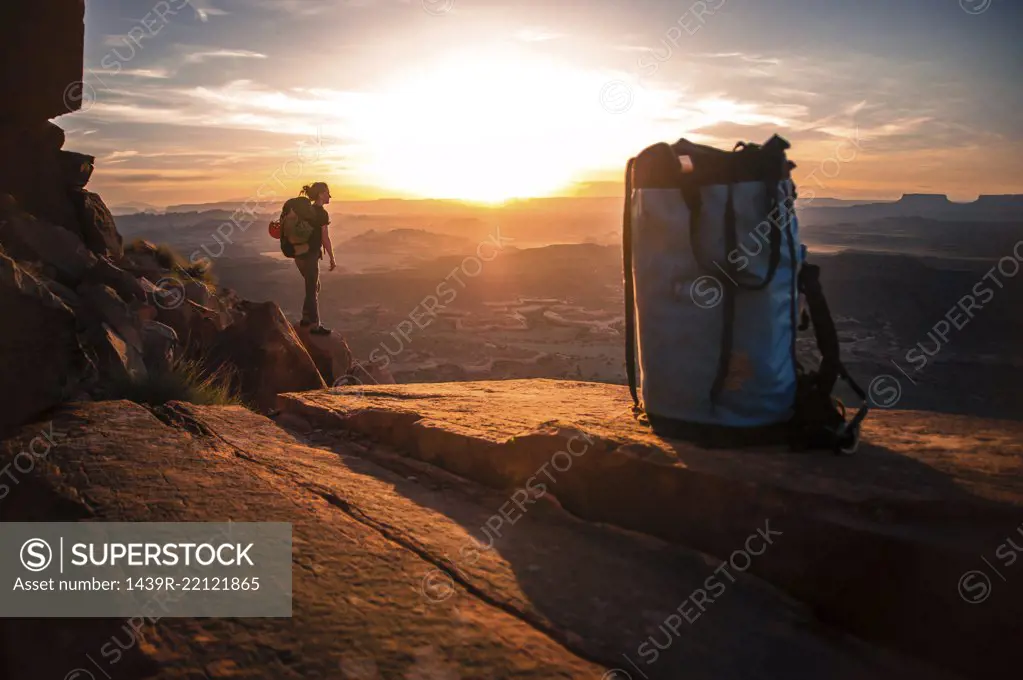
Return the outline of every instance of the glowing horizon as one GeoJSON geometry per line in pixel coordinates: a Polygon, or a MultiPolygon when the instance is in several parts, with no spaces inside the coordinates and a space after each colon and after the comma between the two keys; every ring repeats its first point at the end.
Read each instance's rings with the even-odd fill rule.
{"type": "Polygon", "coordinates": [[[285,196],[312,180],[329,181],[339,199],[434,198],[497,205],[512,199],[576,194],[588,183],[619,182],[626,160],[650,143],[686,138],[728,149],[738,140],[763,141],[776,132],[792,141],[797,181],[822,197],[896,197],[903,193],[944,193],[959,201],[981,194],[1023,193],[1023,180],[1015,170],[1023,139],[1013,115],[1017,89],[1005,89],[1006,59],[975,63],[984,50],[996,55],[1009,48],[996,39],[1017,8],[997,4],[983,15],[892,10],[892,18],[853,12],[829,0],[815,13],[792,16],[800,45],[765,43],[762,27],[775,24],[788,0],[770,0],[762,6],[707,2],[716,11],[699,14],[638,0],[627,8],[597,0],[589,11],[526,4],[514,10],[487,0],[422,4],[411,0],[303,0],[195,0],[134,45],[127,37],[145,11],[142,1],[122,0],[123,10],[87,3],[86,98],[82,111],[57,119],[69,136],[66,148],[98,156],[92,186],[112,204],[143,203],[158,205],[216,202],[249,195],[271,177],[285,196]],[[936,26],[967,41],[982,30],[988,42],[965,51],[958,43],[935,47],[925,31],[936,26]],[[853,41],[871,35],[874,44],[841,51],[840,41],[853,41]],[[909,29],[895,21],[900,14],[926,25],[909,29]],[[972,103],[986,99],[1004,104],[979,110],[972,103]],[[839,32],[838,15],[849,25],[839,32]]]}

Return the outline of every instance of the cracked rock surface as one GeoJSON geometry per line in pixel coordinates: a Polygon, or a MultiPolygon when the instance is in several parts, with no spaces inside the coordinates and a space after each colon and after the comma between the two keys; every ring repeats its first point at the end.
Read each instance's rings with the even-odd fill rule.
{"type": "Polygon", "coordinates": [[[325,431],[293,436],[268,419],[239,407],[199,407],[176,404],[152,411],[128,402],[101,402],[66,406],[45,422],[27,427],[0,447],[0,464],[5,465],[46,427],[56,443],[0,502],[0,519],[7,521],[280,521],[293,523],[293,618],[289,619],[165,619],[146,623],[136,636],[124,620],[11,620],[0,622],[0,676],[7,678],[64,678],[77,669],[115,678],[405,678],[441,680],[489,678],[655,678],[930,678],[953,677],[823,625],[807,606],[755,576],[740,572],[702,613],[687,605],[688,622],[677,611],[722,563],[706,554],[658,539],[578,519],[550,498],[540,498],[500,525],[493,517],[507,513],[508,493],[450,473],[378,443],[325,431]],[[115,638],[123,650],[116,663],[99,651],[115,638]]]}

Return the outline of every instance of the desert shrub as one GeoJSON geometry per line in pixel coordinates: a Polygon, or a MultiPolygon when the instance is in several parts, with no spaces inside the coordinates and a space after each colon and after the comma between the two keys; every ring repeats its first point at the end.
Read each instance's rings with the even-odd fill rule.
{"type": "Polygon", "coordinates": [[[245,405],[232,386],[233,377],[230,371],[223,369],[209,371],[197,360],[178,359],[168,370],[160,372],[150,371],[145,377],[132,380],[124,379],[115,382],[109,391],[109,397],[113,399],[123,399],[152,406],[158,406],[171,401],[181,401],[199,405],[245,405]]]}

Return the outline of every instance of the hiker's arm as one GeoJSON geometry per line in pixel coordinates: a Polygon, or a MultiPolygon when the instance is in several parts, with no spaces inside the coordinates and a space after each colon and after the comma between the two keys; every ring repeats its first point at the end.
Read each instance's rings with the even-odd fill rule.
{"type": "Polygon", "coordinates": [[[322,231],[322,244],[326,251],[329,257],[331,270],[336,269],[336,263],[330,238],[329,231],[329,225],[326,224],[321,227],[322,231]]]}

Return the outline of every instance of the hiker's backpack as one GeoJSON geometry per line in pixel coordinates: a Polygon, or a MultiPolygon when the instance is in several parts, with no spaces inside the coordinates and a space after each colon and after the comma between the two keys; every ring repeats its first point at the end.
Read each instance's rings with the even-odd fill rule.
{"type": "Polygon", "coordinates": [[[787,442],[795,449],[826,448],[851,454],[858,444],[859,425],[866,414],[866,396],[841,365],[837,334],[820,287],[817,267],[806,262],[794,207],[795,193],[786,141],[776,135],[763,145],[740,143],[730,152],[682,141],[652,145],[628,162],[623,239],[626,310],[626,369],[635,407],[658,432],[714,447],[787,442]],[[823,358],[816,370],[806,371],[795,356],[802,292],[823,358]],[[830,394],[838,376],[844,378],[863,401],[863,408],[847,423],[843,405],[830,394]]]}
{"type": "MultiPolygon", "coordinates": [[[[282,252],[285,256],[293,258],[308,253],[310,249],[309,243],[315,228],[312,223],[315,217],[311,200],[303,196],[288,200],[283,206],[278,226],[282,252]]],[[[271,236],[274,232],[274,223],[271,223],[271,236]]]]}

